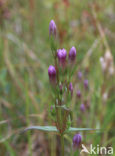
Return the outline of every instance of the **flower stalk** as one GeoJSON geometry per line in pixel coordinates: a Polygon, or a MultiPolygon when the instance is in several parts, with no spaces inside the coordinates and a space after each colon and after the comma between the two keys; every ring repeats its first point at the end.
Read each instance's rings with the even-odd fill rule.
{"type": "Polygon", "coordinates": [[[62,133],[60,137],[61,141],[61,156],[64,156],[64,137],[62,133]]]}
{"type": "Polygon", "coordinates": [[[69,108],[67,107],[67,103],[65,106],[64,104],[71,100],[73,93],[73,86],[71,81],[70,83],[71,76],[68,77],[68,75],[75,64],[76,58],[76,48],[74,47],[71,48],[69,52],[69,54],[67,57],[67,53],[66,49],[59,49],[57,50],[56,44],[57,28],[55,23],[52,19],[49,25],[49,35],[50,39],[51,47],[52,52],[54,61],[54,66],[50,65],[48,71],[49,79],[52,86],[53,83],[53,87],[55,90],[55,114],[56,112],[55,117],[56,126],[58,130],[60,138],[61,146],[61,156],[64,156],[64,134],[67,129],[71,126],[71,112],[69,108]]]}

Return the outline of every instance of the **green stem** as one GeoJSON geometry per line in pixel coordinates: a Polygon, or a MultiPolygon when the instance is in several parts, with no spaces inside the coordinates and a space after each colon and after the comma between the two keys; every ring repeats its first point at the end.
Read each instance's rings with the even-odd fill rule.
{"type": "Polygon", "coordinates": [[[60,136],[61,140],[61,156],[64,156],[64,138],[63,134],[60,136]]]}
{"type": "Polygon", "coordinates": [[[73,150],[71,145],[71,147],[70,156],[73,156],[73,150]]]}

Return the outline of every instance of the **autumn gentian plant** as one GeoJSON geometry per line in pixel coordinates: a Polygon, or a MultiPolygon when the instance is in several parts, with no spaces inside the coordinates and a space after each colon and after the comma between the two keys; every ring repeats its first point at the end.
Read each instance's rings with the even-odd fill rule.
{"type": "MultiPolygon", "coordinates": [[[[74,46],[71,48],[70,49],[69,54],[68,54],[66,49],[62,48],[63,49],[58,49],[57,46],[57,28],[55,23],[52,19],[49,25],[49,36],[51,49],[52,53],[52,57],[54,64],[49,65],[48,72],[49,79],[50,85],[52,89],[54,97],[54,103],[51,107],[51,115],[53,115],[53,121],[55,122],[55,126],[32,126],[25,129],[26,130],[32,129],[36,129],[49,132],[55,132],[59,135],[61,142],[60,147],[61,145],[61,156],[64,156],[64,135],[68,133],[74,132],[78,132],[73,138],[73,148],[79,148],[81,144],[82,138],[81,134],[79,133],[80,131],[89,130],[94,130],[91,128],[81,128],[71,127],[72,123],[72,112],[70,104],[71,104],[71,100],[73,95],[74,89],[72,82],[72,77],[74,73],[76,64],[76,56],[77,54],[76,49],[74,46]]],[[[76,95],[80,98],[81,97],[81,93],[79,90],[76,95]]],[[[87,89],[88,83],[88,81],[84,81],[84,84],[87,89]]],[[[84,110],[84,106],[82,105],[81,104],[81,109],[84,110]]],[[[81,73],[79,73],[79,78],[81,78],[81,73]]]]}

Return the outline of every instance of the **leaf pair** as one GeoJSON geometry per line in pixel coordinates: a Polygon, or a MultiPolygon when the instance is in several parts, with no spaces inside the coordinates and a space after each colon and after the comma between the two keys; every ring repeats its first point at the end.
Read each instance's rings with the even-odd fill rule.
{"type": "MultiPolygon", "coordinates": [[[[25,132],[29,130],[38,130],[48,132],[58,132],[57,128],[54,126],[32,126],[25,128],[23,132],[25,132]]],[[[66,133],[80,131],[89,131],[98,130],[100,129],[86,128],[78,128],[70,127],[66,132],[66,133]]]]}

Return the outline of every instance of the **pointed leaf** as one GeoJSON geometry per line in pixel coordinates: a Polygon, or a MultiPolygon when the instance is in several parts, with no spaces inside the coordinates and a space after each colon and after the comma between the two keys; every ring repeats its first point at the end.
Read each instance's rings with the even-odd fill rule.
{"type": "Polygon", "coordinates": [[[98,130],[100,129],[87,128],[77,128],[71,127],[66,131],[68,132],[81,131],[89,131],[94,130],[98,130]]]}
{"type": "MultiPolygon", "coordinates": [[[[31,126],[26,128],[25,128],[23,132],[25,132],[29,130],[38,130],[46,132],[59,132],[55,126],[31,126]]],[[[78,128],[70,127],[69,129],[65,130],[65,133],[73,132],[78,131],[93,131],[91,130],[96,131],[100,130],[100,129],[86,128],[78,128]]]]}
{"type": "Polygon", "coordinates": [[[33,130],[39,130],[49,132],[58,132],[57,128],[54,126],[31,126],[25,129],[24,130],[24,131],[33,130]]]}

